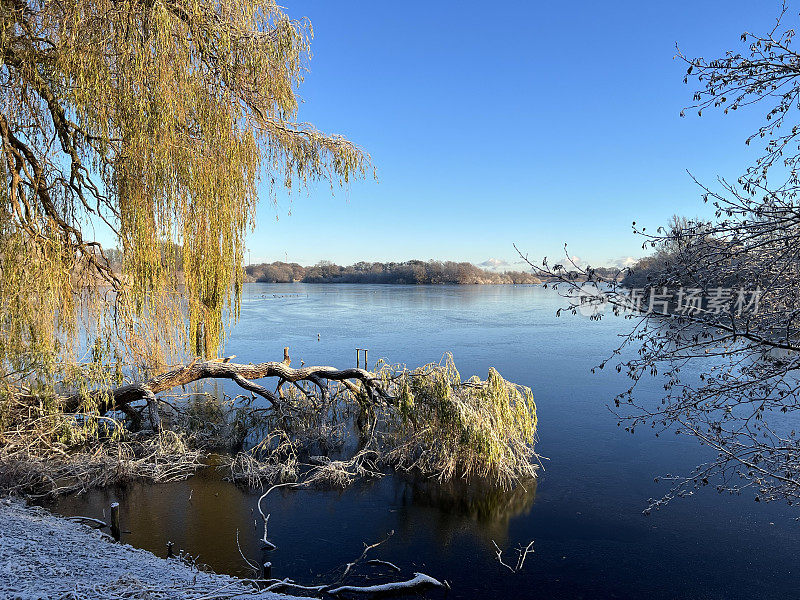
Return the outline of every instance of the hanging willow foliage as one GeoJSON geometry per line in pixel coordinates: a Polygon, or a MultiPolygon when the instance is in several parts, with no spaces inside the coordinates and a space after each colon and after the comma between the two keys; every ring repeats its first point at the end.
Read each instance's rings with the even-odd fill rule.
{"type": "Polygon", "coordinates": [[[341,185],[365,174],[369,158],[343,137],[322,134],[309,125],[294,123],[298,102],[295,91],[302,78],[311,32],[308,23],[289,19],[273,0],[0,0],[0,50],[2,173],[5,183],[0,190],[0,360],[6,372],[49,374],[80,346],[74,338],[81,331],[100,338],[115,337],[130,364],[156,365],[165,352],[186,348],[196,354],[215,355],[222,341],[223,314],[238,315],[245,233],[253,226],[259,184],[291,186],[322,179],[341,185]],[[121,266],[115,270],[94,235],[96,227],[111,230],[122,253],[121,266]]]}

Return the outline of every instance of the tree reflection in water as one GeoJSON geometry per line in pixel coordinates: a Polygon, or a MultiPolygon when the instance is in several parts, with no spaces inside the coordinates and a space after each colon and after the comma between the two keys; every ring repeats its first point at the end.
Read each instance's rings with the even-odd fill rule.
{"type": "Polygon", "coordinates": [[[529,514],[535,501],[537,483],[535,479],[525,481],[511,490],[506,491],[481,481],[452,480],[441,484],[436,480],[396,476],[395,481],[395,504],[405,507],[414,507],[413,511],[402,511],[398,524],[412,532],[418,525],[414,522],[422,509],[428,508],[436,511],[437,533],[441,543],[448,544],[456,532],[463,530],[465,517],[475,522],[474,531],[487,542],[494,540],[501,546],[506,543],[511,519],[529,514]]]}

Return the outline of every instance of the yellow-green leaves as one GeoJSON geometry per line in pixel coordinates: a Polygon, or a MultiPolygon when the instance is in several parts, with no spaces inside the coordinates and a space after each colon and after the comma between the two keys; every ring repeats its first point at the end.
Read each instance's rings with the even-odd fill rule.
{"type": "Polygon", "coordinates": [[[503,487],[510,487],[519,479],[534,476],[537,467],[534,447],[537,425],[537,413],[531,389],[505,381],[494,368],[490,368],[486,382],[474,377],[463,383],[449,353],[442,364],[425,366],[413,371],[398,371],[384,364],[379,373],[381,380],[388,383],[398,401],[396,407],[390,407],[386,432],[387,458],[401,467],[435,475],[441,480],[475,477],[490,479],[503,487]],[[396,414],[396,422],[391,426],[391,414],[396,414]]]}
{"type": "Polygon", "coordinates": [[[302,78],[311,32],[308,23],[288,18],[273,0],[157,0],[153,2],[106,0],[36,0],[18,5],[8,1],[0,7],[0,67],[4,81],[1,113],[3,189],[0,193],[0,320],[5,334],[0,342],[0,360],[7,369],[77,348],[81,316],[97,335],[116,334],[118,357],[127,364],[158,365],[185,348],[193,354],[215,355],[223,340],[226,314],[236,318],[241,287],[245,235],[254,223],[260,183],[291,186],[322,178],[339,184],[364,175],[368,157],[343,137],[321,133],[310,125],[294,123],[298,102],[295,91],[302,78]],[[123,257],[112,273],[93,240],[97,226],[112,230],[123,257]]]}

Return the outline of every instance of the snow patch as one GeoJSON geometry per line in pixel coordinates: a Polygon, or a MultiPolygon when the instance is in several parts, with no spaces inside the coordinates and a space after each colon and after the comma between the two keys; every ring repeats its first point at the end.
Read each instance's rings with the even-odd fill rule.
{"type": "Polygon", "coordinates": [[[296,598],[277,593],[257,590],[247,582],[233,577],[200,571],[176,559],[163,559],[143,550],[115,542],[108,536],[85,525],[59,518],[39,507],[27,507],[22,501],[7,499],[0,501],[0,599],[41,600],[55,598],[66,600],[115,600],[145,598],[152,600],[213,598],[221,600],[234,597],[238,600],[272,600],[296,598]]]}

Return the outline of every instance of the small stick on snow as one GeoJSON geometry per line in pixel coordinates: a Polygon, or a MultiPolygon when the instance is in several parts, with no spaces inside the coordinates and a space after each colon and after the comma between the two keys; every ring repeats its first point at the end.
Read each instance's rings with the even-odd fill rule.
{"type": "Polygon", "coordinates": [[[95,528],[99,528],[108,527],[108,525],[103,521],[94,518],[82,516],[74,516],[70,517],[67,517],[67,520],[77,522],[83,522],[87,524],[95,525],[95,528]]]}

